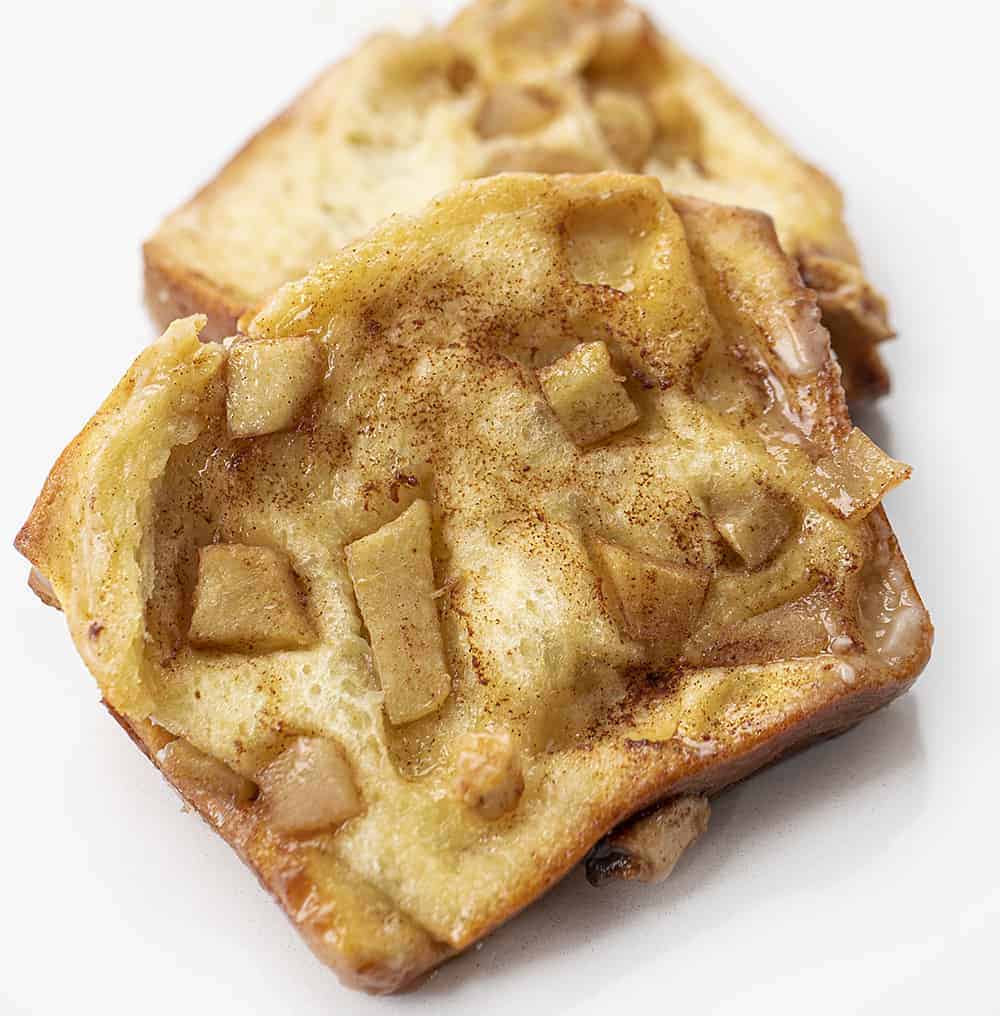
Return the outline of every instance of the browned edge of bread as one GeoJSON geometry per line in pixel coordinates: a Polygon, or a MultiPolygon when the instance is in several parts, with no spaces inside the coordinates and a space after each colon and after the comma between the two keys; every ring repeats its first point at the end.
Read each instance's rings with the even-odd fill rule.
{"type": "Polygon", "coordinates": [[[121,715],[106,700],[101,703],[190,808],[218,833],[255,875],[262,888],[272,897],[319,960],[334,970],[345,985],[379,996],[418,986],[424,975],[453,954],[448,946],[428,939],[426,950],[414,950],[397,964],[347,954],[340,946],[336,912],[329,911],[312,898],[313,889],[295,849],[276,848],[258,816],[229,802],[224,802],[195,783],[167,773],[157,757],[157,752],[175,738],[169,732],[148,722],[136,723],[121,715]]]}
{"type": "Polygon", "coordinates": [[[246,308],[243,302],[226,295],[208,279],[172,262],[167,257],[162,257],[154,244],[148,242],[144,247],[144,290],[147,309],[160,332],[165,330],[172,321],[198,313],[205,315],[208,320],[200,336],[207,341],[218,341],[237,333],[237,321],[246,308]]]}
{"type": "MultiPolygon", "coordinates": [[[[262,832],[258,815],[250,810],[225,806],[195,785],[163,773],[185,802],[216,830],[254,872],[263,888],[273,897],[319,959],[334,968],[344,983],[374,994],[392,993],[419,984],[423,976],[454,953],[445,944],[435,942],[395,964],[355,963],[336,946],[336,912],[302,905],[310,888],[297,872],[294,852],[252,849],[262,832]]],[[[789,755],[847,730],[909,689],[927,655],[906,679],[861,687],[811,712],[803,711],[767,736],[729,746],[708,765],[696,752],[687,752],[666,797],[691,794],[713,795],[789,755]]],[[[636,786],[636,795],[607,826],[582,837],[563,854],[560,879],[586,857],[596,839],[633,815],[650,808],[663,798],[663,787],[653,796],[642,786],[636,786]]],[[[110,713],[162,773],[155,753],[173,737],[160,728],[132,723],[105,703],[110,713]]],[[[679,749],[676,742],[628,741],[628,749],[647,759],[679,749]]],[[[533,892],[496,920],[496,926],[513,916],[536,898],[533,892]]]]}

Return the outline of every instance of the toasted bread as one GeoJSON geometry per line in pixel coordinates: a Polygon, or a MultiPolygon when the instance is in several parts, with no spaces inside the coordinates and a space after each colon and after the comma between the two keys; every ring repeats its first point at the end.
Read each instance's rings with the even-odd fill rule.
{"type": "Polygon", "coordinates": [[[782,242],[818,293],[850,398],[865,398],[885,393],[889,381],[876,344],[891,336],[884,299],[867,282],[843,220],[841,196],[831,180],[798,157],[734,97],[716,77],[655,30],[639,11],[614,0],[477,0],[448,27],[409,38],[389,34],[373,39],[319,78],[289,109],[255,136],[203,190],[166,219],[144,248],[148,303],[160,324],[197,312],[209,316],[204,335],[214,339],[233,333],[237,321],[283,283],[295,278],[392,212],[413,213],[439,192],[465,179],[507,170],[550,171],[636,170],[659,177],[671,191],[764,211],[773,216],[782,242]]]}
{"type": "Polygon", "coordinates": [[[415,218],[397,217],[274,296],[232,342],[201,343],[204,316],[177,321],[139,359],[57,463],[17,541],[62,606],[73,640],[110,706],[175,785],[252,866],[320,956],[354,985],[391,991],[486,934],[548,888],[622,820],[666,797],[712,793],[811,739],[847,726],[908,688],[928,656],[932,628],[877,499],[909,472],[853,432],[814,297],[786,257],[767,216],[665,195],[656,179],[617,174],[546,176],[510,174],[462,185],[415,218]],[[579,430],[588,409],[599,424],[579,430]]]}

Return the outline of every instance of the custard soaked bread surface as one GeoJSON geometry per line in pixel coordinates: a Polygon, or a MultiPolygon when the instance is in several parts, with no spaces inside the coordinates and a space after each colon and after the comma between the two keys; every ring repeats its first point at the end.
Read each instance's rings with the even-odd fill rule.
{"type": "Polygon", "coordinates": [[[321,77],[290,109],[259,133],[195,198],[168,218],[145,247],[149,303],[162,324],[187,313],[207,312],[206,338],[230,335],[240,315],[393,212],[414,212],[440,192],[461,181],[507,171],[586,172],[604,169],[638,171],[657,176],[672,191],[768,212],[775,220],[781,241],[818,295],[851,398],[881,394],[889,383],[875,344],[891,335],[884,301],[866,280],[842,217],[842,198],[832,181],[803,161],[737,100],[718,79],[658,32],[638,9],[611,0],[482,0],[466,8],[446,30],[431,30],[412,38],[389,34],[377,37],[321,77]]]}
{"type": "Polygon", "coordinates": [[[846,726],[908,688],[928,657],[931,627],[878,500],[909,472],[851,429],[817,308],[764,215],[666,196],[655,179],[601,173],[593,176],[506,175],[461,186],[414,218],[397,217],[274,297],[230,343],[200,343],[204,317],[176,321],[139,359],[55,467],[17,544],[50,583],[78,648],[112,709],[175,785],[252,865],[321,957],[368,990],[392,990],[483,935],[549,887],[622,819],[666,796],[712,792],[805,742],[846,726]]]}

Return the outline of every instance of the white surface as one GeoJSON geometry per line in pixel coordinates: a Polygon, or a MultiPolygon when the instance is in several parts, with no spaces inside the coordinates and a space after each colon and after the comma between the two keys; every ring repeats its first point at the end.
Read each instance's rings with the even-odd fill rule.
{"type": "MultiPolygon", "coordinates": [[[[996,791],[1000,716],[996,516],[1000,324],[997,296],[996,32],[981,3],[844,2],[817,10],[799,3],[689,1],[657,4],[662,23],[713,64],[804,151],[839,179],[872,276],[889,293],[901,339],[888,350],[896,391],[863,421],[883,444],[916,467],[915,479],[889,499],[890,514],[939,631],[934,658],[914,693],[853,732],[772,769],[719,799],[708,836],[663,887],[590,889],[578,874],[414,995],[380,1001],[347,992],[312,957],[228,848],[190,815],[99,706],[95,688],[73,650],[59,615],[43,608],[25,588],[26,565],[8,548],[3,556],[4,698],[0,1012],[212,1013],[606,1013],[646,1004],[658,1011],[729,1013],[937,1013],[946,1005],[974,1014],[1000,1011],[993,984],[1000,929],[996,791]]],[[[267,21],[249,22],[245,10],[184,1],[163,6],[17,5],[7,11],[2,81],[6,146],[2,165],[5,387],[2,430],[7,465],[0,532],[11,540],[52,462],[152,333],[139,298],[139,243],[247,134],[359,35],[399,18],[389,0],[353,5],[284,0],[267,21]]],[[[450,5],[408,4],[405,21],[444,12],[450,5]]]]}

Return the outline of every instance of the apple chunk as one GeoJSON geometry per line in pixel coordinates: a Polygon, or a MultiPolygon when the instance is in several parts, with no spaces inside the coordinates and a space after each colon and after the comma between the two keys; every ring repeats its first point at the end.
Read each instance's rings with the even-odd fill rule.
{"type": "Polygon", "coordinates": [[[828,601],[820,590],[751,617],[728,624],[716,633],[711,644],[701,648],[689,649],[688,662],[700,667],[733,667],[751,664],[764,664],[772,661],[814,657],[820,654],[835,651],[837,646],[848,652],[854,648],[854,642],[842,615],[834,603],[828,601]]]}
{"type": "Polygon", "coordinates": [[[867,516],[881,501],[886,492],[909,478],[912,467],[891,458],[872,441],[856,426],[844,442],[830,455],[816,462],[816,472],[812,482],[812,489],[833,513],[844,519],[867,516]]]}
{"type": "Polygon", "coordinates": [[[361,812],[362,806],[350,765],[339,742],[323,737],[297,737],[274,761],[261,772],[259,778],[265,803],[273,825],[278,831],[294,835],[307,834],[338,826],[361,812]]]}
{"type": "Polygon", "coordinates": [[[237,773],[220,760],[206,754],[184,739],[178,738],[165,745],[157,754],[156,759],[164,773],[170,778],[186,784],[193,784],[201,790],[231,798],[240,803],[245,803],[256,797],[257,787],[253,782],[237,773]]]}
{"type": "Polygon", "coordinates": [[[448,695],[451,687],[434,595],[435,589],[431,548],[431,514],[427,502],[418,499],[399,518],[346,547],[347,564],[361,614],[369,633],[375,664],[382,687],[386,712],[393,725],[405,724],[436,711],[448,695]]]}
{"type": "Polygon", "coordinates": [[[227,417],[230,433],[235,437],[258,436],[285,430],[293,426],[304,406],[321,381],[323,367],[319,347],[309,336],[236,343],[230,350],[227,367],[227,417]]]}
{"type": "Polygon", "coordinates": [[[598,539],[595,543],[595,556],[610,586],[612,609],[618,613],[625,632],[635,640],[654,644],[659,657],[675,657],[691,632],[702,606],[710,578],[708,570],[654,558],[598,539]]]}
{"type": "Polygon", "coordinates": [[[586,445],[599,441],[635,422],[639,415],[619,376],[614,371],[608,349],[603,341],[578,344],[567,354],[549,366],[539,371],[539,378],[544,394],[563,427],[577,444],[586,445]]]}
{"type": "Polygon", "coordinates": [[[647,24],[645,17],[641,12],[633,8],[622,7],[604,17],[600,37],[597,48],[590,60],[589,68],[602,73],[624,69],[632,62],[643,39],[647,24]]]}
{"type": "Polygon", "coordinates": [[[750,569],[757,568],[771,559],[787,538],[792,528],[792,517],[787,503],[782,497],[765,485],[749,481],[735,489],[715,491],[707,497],[707,512],[719,534],[750,569]]]}
{"type": "Polygon", "coordinates": [[[266,652],[303,647],[315,642],[315,634],[304,608],[294,573],[286,556],[270,548],[231,544],[218,544],[202,548],[199,555],[198,572],[189,637],[192,643],[203,648],[266,652]]]}
{"type": "Polygon", "coordinates": [[[509,732],[498,733],[478,731],[461,735],[456,744],[456,794],[466,805],[487,819],[495,819],[515,808],[525,787],[519,752],[509,732]]]}

